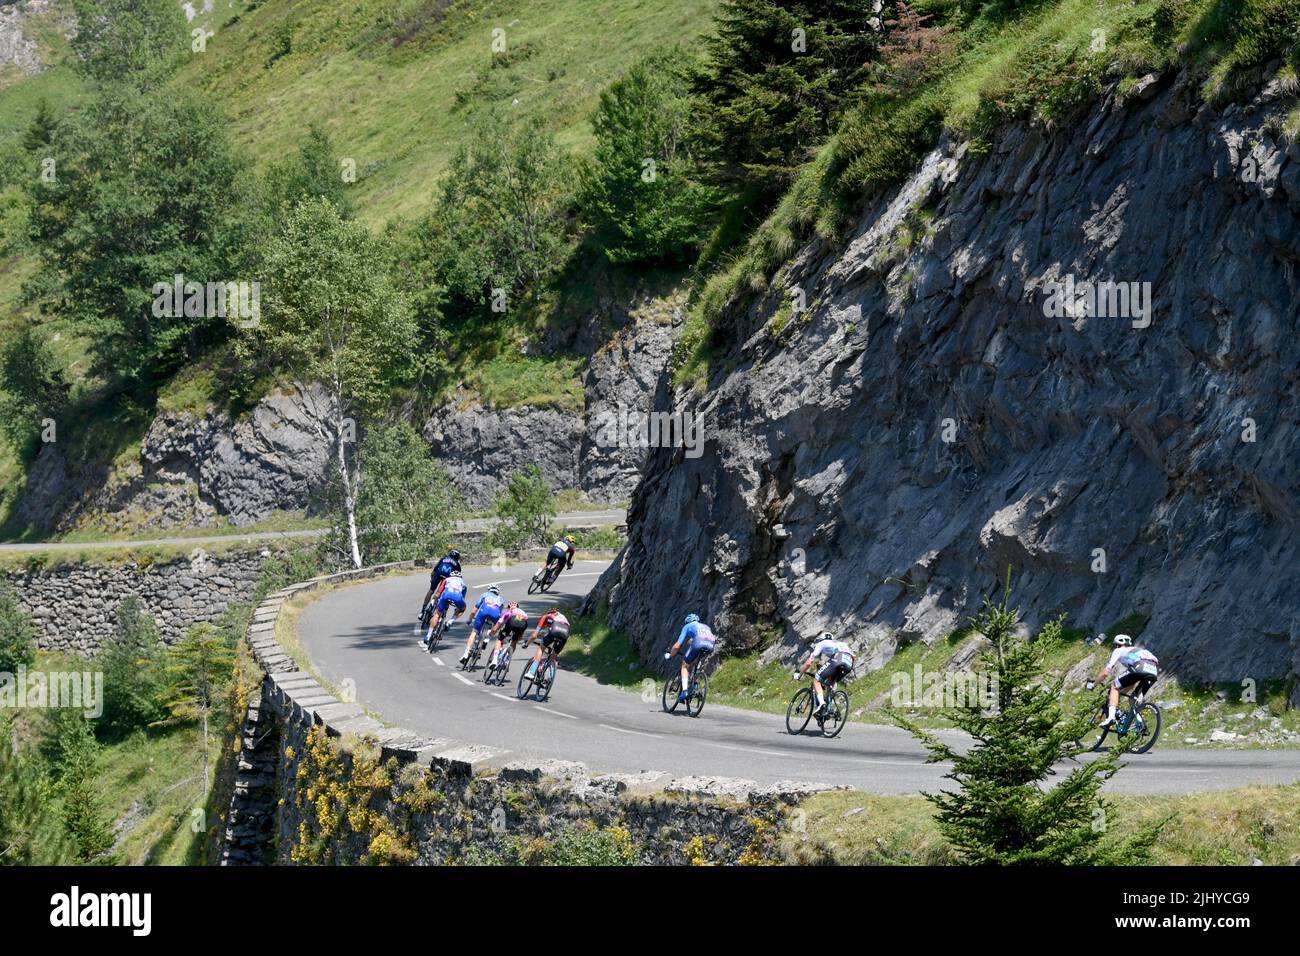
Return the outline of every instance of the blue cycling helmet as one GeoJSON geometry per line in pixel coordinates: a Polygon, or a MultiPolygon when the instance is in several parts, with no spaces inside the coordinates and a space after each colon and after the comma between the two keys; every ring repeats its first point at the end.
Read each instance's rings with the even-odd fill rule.
{"type": "Polygon", "coordinates": [[[698,615],[694,613],[689,613],[685,619],[685,624],[688,625],[699,622],[700,619],[698,615]]]}

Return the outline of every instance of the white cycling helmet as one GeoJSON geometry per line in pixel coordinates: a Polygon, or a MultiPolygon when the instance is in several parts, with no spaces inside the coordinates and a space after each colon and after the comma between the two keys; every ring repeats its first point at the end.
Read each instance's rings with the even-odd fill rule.
{"type": "Polygon", "coordinates": [[[835,639],[834,634],[828,631],[825,631],[814,637],[809,639],[809,643],[818,643],[822,641],[831,640],[835,639]]]}
{"type": "Polygon", "coordinates": [[[490,585],[487,590],[492,593],[499,594],[501,589],[496,585],[490,585]]]}
{"type": "Polygon", "coordinates": [[[1117,634],[1113,640],[1113,645],[1118,647],[1121,646],[1131,646],[1133,642],[1131,637],[1126,634],[1117,634]]]}

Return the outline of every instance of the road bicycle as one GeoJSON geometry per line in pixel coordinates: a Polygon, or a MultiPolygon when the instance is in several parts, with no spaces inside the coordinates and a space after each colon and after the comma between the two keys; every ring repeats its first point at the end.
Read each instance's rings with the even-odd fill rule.
{"type": "Polygon", "coordinates": [[[849,713],[849,698],[846,692],[838,688],[839,680],[832,684],[822,683],[826,694],[824,706],[819,711],[816,705],[815,695],[811,686],[802,687],[792,697],[787,710],[786,721],[787,731],[793,735],[802,734],[812,720],[816,719],[823,737],[832,738],[838,736],[847,720],[849,713]]]}
{"type": "Polygon", "coordinates": [[[484,675],[484,684],[495,684],[499,686],[504,686],[511,659],[511,643],[508,638],[501,650],[497,652],[495,660],[490,656],[484,675]]]}
{"type": "MultiPolygon", "coordinates": [[[[438,625],[430,636],[425,648],[429,654],[433,654],[439,646],[441,638],[447,630],[450,607],[448,613],[441,616],[438,625]]],[[[422,630],[427,630],[433,611],[433,607],[431,603],[422,617],[422,630]]]]}
{"type": "Polygon", "coordinates": [[[487,637],[480,633],[475,638],[468,653],[465,658],[461,663],[461,670],[471,672],[476,666],[487,643],[487,637]]]}
{"type": "Polygon", "coordinates": [[[540,663],[529,661],[520,677],[517,688],[517,697],[522,700],[531,695],[541,702],[547,701],[553,687],[557,671],[557,663],[553,654],[549,651],[540,663]]]}
{"type": "Polygon", "coordinates": [[[545,593],[553,586],[561,571],[561,563],[557,561],[548,567],[543,568],[532,576],[528,589],[528,594],[545,593]]]}
{"type": "MultiPolygon", "coordinates": [[[[1146,754],[1155,744],[1160,732],[1162,723],[1162,712],[1157,704],[1143,700],[1145,691],[1129,695],[1122,695],[1113,724],[1105,724],[1109,705],[1105,699],[1091,719],[1087,730],[1079,740],[1078,745],[1082,751],[1101,751],[1108,736],[1113,733],[1122,747],[1133,753],[1146,754]]],[[[1096,682],[1090,681],[1085,684],[1087,690],[1093,690],[1096,682]]]]}
{"type": "Polygon", "coordinates": [[[672,669],[672,676],[666,681],[662,695],[662,709],[668,713],[674,713],[679,705],[684,704],[688,715],[692,717],[698,717],[702,710],[708,695],[708,676],[701,666],[709,654],[705,653],[699,656],[689,667],[689,692],[686,701],[680,701],[681,689],[680,667],[673,665],[669,659],[666,664],[672,669]]]}

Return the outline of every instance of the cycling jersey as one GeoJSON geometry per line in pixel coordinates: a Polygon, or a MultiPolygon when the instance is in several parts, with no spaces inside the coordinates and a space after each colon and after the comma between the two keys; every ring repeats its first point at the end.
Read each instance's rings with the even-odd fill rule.
{"type": "Polygon", "coordinates": [[[455,605],[459,611],[464,611],[466,604],[465,597],[467,590],[467,585],[464,579],[458,574],[453,574],[443,580],[438,593],[437,606],[440,613],[444,613],[449,605],[455,605]]]}
{"type": "Polygon", "coordinates": [[[548,564],[555,560],[565,560],[568,567],[572,566],[573,558],[576,552],[574,548],[563,540],[553,543],[548,556],[548,564]]]}
{"type": "Polygon", "coordinates": [[[492,627],[502,615],[503,603],[500,595],[491,592],[487,592],[480,597],[475,606],[477,612],[472,625],[472,629],[481,629],[485,624],[492,627]]]}
{"type": "Polygon", "coordinates": [[[570,626],[568,619],[559,611],[545,614],[539,622],[538,627],[540,633],[562,632],[567,637],[570,626]]]}
{"type": "Polygon", "coordinates": [[[520,608],[516,607],[503,612],[500,620],[503,631],[508,631],[514,636],[522,634],[527,628],[529,621],[528,615],[520,608]]]}
{"type": "Polygon", "coordinates": [[[1120,646],[1114,649],[1105,669],[1107,675],[1118,665],[1122,666],[1126,672],[1136,672],[1153,676],[1157,675],[1159,668],[1158,658],[1145,648],[1127,647],[1120,646]]]}
{"type": "Polygon", "coordinates": [[[449,556],[444,556],[431,571],[430,587],[436,588],[442,580],[453,574],[458,574],[462,571],[459,562],[449,556]]]}
{"type": "Polygon", "coordinates": [[[689,650],[702,649],[712,650],[716,642],[716,637],[708,625],[701,622],[694,622],[684,626],[676,642],[689,650]]]}
{"type": "Polygon", "coordinates": [[[841,641],[833,640],[822,640],[815,645],[812,652],[813,656],[823,657],[838,664],[846,664],[851,669],[856,659],[849,645],[841,641]]]}

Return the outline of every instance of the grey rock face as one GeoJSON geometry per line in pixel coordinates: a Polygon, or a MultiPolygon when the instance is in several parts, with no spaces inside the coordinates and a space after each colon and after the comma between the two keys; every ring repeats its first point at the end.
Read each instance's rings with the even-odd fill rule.
{"type": "Polygon", "coordinates": [[[676,334],[674,324],[648,318],[627,323],[591,359],[584,377],[585,407],[582,413],[553,407],[522,406],[495,410],[474,401],[463,408],[454,402],[435,412],[423,429],[424,436],[472,507],[488,508],[514,471],[535,462],[552,488],[581,488],[594,502],[626,501],[639,480],[646,449],[615,440],[617,433],[601,427],[606,415],[618,416],[623,408],[640,414],[667,407],[670,397],[667,368],[676,334]]]}
{"type": "Polygon", "coordinates": [[[705,454],[654,451],[630,512],[630,543],[598,588],[611,599],[612,621],[644,648],[676,630],[686,609],[707,615],[731,649],[771,645],[772,656],[792,656],[795,638],[830,628],[860,646],[873,666],[886,661],[902,638],[932,641],[952,631],[1013,568],[1015,597],[1033,627],[1060,611],[1094,634],[1134,611],[1151,617],[1143,638],[1175,676],[1191,680],[1263,679],[1300,672],[1300,437],[1293,414],[1300,394],[1300,274],[1294,269],[1300,224],[1300,156],[1285,152],[1269,133],[1295,102],[1271,93],[1220,113],[1198,106],[1190,89],[1163,79],[1127,104],[1101,103],[1084,122],[1051,136],[1023,129],[1008,131],[984,159],[944,145],[899,189],[874,201],[845,247],[810,244],[774,280],[769,293],[734,319],[733,348],[706,391],[685,398],[710,424],[705,454]],[[1077,282],[1150,282],[1151,321],[1070,304],[1065,314],[1048,315],[1050,285],[1072,275],[1077,282]],[[805,291],[809,310],[776,335],[770,322],[789,287],[805,291]]]}

